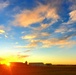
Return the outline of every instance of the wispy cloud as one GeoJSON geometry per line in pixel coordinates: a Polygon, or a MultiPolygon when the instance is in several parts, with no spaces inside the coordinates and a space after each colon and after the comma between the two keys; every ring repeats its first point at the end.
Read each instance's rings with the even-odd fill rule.
{"type": "Polygon", "coordinates": [[[15,48],[30,48],[28,49],[32,48],[30,49],[35,48],[37,47],[39,42],[35,40],[30,40],[30,43],[26,45],[22,46],[15,46],[15,48]]]}
{"type": "Polygon", "coordinates": [[[68,0],[68,1],[67,0],[67,4],[68,2],[69,1],[70,2],[69,7],[70,12],[68,13],[69,15],[69,19],[67,23],[64,24],[69,24],[67,25],[72,24],[76,22],[76,0],[69,0],[68,0]]]}
{"type": "Polygon", "coordinates": [[[9,2],[7,1],[4,2],[3,0],[1,3],[0,1],[0,10],[1,10],[9,6],[9,2]]]}
{"type": "Polygon", "coordinates": [[[48,47],[46,48],[53,46],[66,47],[71,47],[76,44],[76,42],[74,41],[61,40],[55,39],[51,39],[53,40],[42,40],[43,46],[41,46],[45,48],[48,47]]]}
{"type": "Polygon", "coordinates": [[[5,52],[7,53],[2,53],[2,55],[0,55],[0,62],[3,63],[10,62],[23,61],[24,63],[25,60],[24,59],[30,56],[26,54],[25,53],[27,52],[21,53],[23,52],[14,52],[16,53],[12,52],[5,52]],[[7,56],[7,54],[8,54],[8,55],[7,56]]]}
{"type": "Polygon", "coordinates": [[[33,40],[30,42],[31,43],[25,46],[16,46],[16,48],[35,48],[40,46],[38,45],[41,44],[41,46],[40,47],[47,48],[54,46],[57,46],[61,48],[66,47],[74,47],[72,46],[76,45],[76,41],[71,40],[67,40],[72,36],[68,37],[62,38],[59,39],[55,38],[50,39],[38,40],[33,40]]]}
{"type": "Polygon", "coordinates": [[[70,12],[69,15],[69,20],[68,21],[63,23],[64,25],[68,25],[73,24],[76,22],[76,10],[74,10],[70,12]]]}
{"type": "Polygon", "coordinates": [[[38,39],[36,38],[40,39],[38,38],[44,38],[49,36],[51,35],[47,32],[43,32],[39,33],[40,32],[36,33],[35,32],[33,33],[28,35],[22,36],[22,39],[32,40],[33,39],[38,39]]]}
{"type": "Polygon", "coordinates": [[[45,30],[45,29],[50,27],[51,26],[55,23],[57,22],[57,20],[53,20],[49,23],[44,23],[46,24],[42,23],[41,24],[41,25],[35,28],[36,27],[31,27],[31,29],[33,29],[35,31],[40,31],[45,30]]]}
{"type": "Polygon", "coordinates": [[[76,10],[76,0],[68,0],[70,3],[71,4],[69,8],[71,11],[74,10],[76,10]]]}

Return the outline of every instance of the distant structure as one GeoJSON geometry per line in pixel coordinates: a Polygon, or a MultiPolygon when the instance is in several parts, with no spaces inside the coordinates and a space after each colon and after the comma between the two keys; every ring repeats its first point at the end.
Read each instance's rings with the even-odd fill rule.
{"type": "Polygon", "coordinates": [[[47,66],[51,66],[53,64],[49,63],[44,64],[47,66]]]}
{"type": "Polygon", "coordinates": [[[11,62],[11,65],[14,66],[51,66],[52,64],[51,63],[47,63],[45,64],[42,62],[34,62],[28,63],[26,60],[25,63],[21,62],[11,62]]]}
{"type": "Polygon", "coordinates": [[[28,62],[26,60],[24,64],[27,65],[28,65],[28,62]]]}
{"type": "Polygon", "coordinates": [[[44,63],[39,63],[35,62],[37,63],[29,63],[29,66],[45,66],[44,63]]]}
{"type": "Polygon", "coordinates": [[[27,62],[27,60],[25,63],[21,62],[11,62],[12,66],[27,66],[28,65],[27,62]]]}

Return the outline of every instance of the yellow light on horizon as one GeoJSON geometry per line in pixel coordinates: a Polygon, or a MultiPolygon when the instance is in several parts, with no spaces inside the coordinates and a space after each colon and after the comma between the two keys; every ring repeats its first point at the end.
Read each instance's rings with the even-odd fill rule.
{"type": "Polygon", "coordinates": [[[5,65],[10,66],[10,63],[5,63],[5,65]]]}
{"type": "Polygon", "coordinates": [[[4,62],[0,64],[5,65],[9,67],[10,67],[11,63],[10,65],[10,62],[4,62]]]}

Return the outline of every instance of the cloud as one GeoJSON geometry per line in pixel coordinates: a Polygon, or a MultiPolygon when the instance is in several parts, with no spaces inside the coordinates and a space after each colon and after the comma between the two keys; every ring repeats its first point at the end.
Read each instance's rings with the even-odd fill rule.
{"type": "Polygon", "coordinates": [[[3,2],[0,2],[0,10],[1,10],[9,6],[9,2],[7,1],[3,2]]]}
{"type": "Polygon", "coordinates": [[[23,59],[29,56],[27,55],[17,55],[18,60],[19,59],[23,59]]]}
{"type": "Polygon", "coordinates": [[[40,43],[42,45],[39,47],[48,48],[53,46],[57,46],[61,48],[66,47],[71,47],[75,45],[76,45],[76,41],[72,40],[68,40],[73,36],[75,36],[73,35],[71,36],[67,36],[63,38],[59,38],[61,39],[57,38],[47,39],[40,40],[42,39],[36,40],[31,40],[30,44],[29,44],[25,46],[16,46],[16,48],[35,48],[39,46],[40,43]]]}
{"type": "Polygon", "coordinates": [[[39,42],[35,40],[31,40],[30,43],[25,46],[15,46],[15,48],[36,48],[37,47],[39,42]]]}
{"type": "Polygon", "coordinates": [[[76,29],[72,27],[69,27],[71,26],[64,24],[66,25],[62,24],[59,28],[55,29],[54,33],[59,34],[57,33],[61,33],[63,36],[63,34],[67,34],[68,35],[67,33],[71,33],[72,31],[72,34],[76,32],[76,29]]]}
{"type": "Polygon", "coordinates": [[[69,8],[71,10],[76,10],[76,0],[69,0],[70,4],[71,4],[69,8]]]}
{"type": "Polygon", "coordinates": [[[9,38],[7,37],[9,36],[5,35],[4,34],[5,38],[9,38]]]}
{"type": "Polygon", "coordinates": [[[76,10],[71,10],[71,12],[69,14],[69,18],[68,22],[63,23],[62,22],[60,26],[58,25],[57,28],[53,26],[52,25],[57,22],[59,23],[56,24],[59,24],[60,22],[59,20],[59,22],[57,21],[61,18],[60,17],[58,13],[59,12],[61,7],[60,8],[61,3],[65,0],[54,0],[56,1],[50,0],[43,0],[46,2],[44,3],[39,3],[38,6],[30,10],[26,9],[22,11],[18,14],[16,14],[14,18],[15,18],[14,23],[15,26],[28,27],[33,30],[31,31],[33,32],[29,32],[31,33],[25,35],[21,37],[23,40],[26,40],[30,43],[22,46],[16,46],[16,48],[35,48],[39,46],[40,44],[41,46],[39,47],[48,47],[46,48],[53,46],[63,47],[68,46],[72,46],[76,44],[76,42],[71,39],[71,38],[76,36],[75,35],[74,33],[76,32],[72,33],[73,30],[74,29],[67,25],[74,23],[75,21],[76,23],[76,18],[75,13],[76,15],[76,10]],[[36,23],[40,24],[36,27],[31,24],[35,24],[36,23]],[[52,31],[53,31],[53,34],[51,32],[52,27],[54,27],[52,31]],[[56,38],[54,35],[54,34],[56,34],[56,38]],[[49,28],[49,30],[46,29],[49,28]],[[43,21],[46,20],[45,22],[43,21]],[[49,21],[50,19],[50,23],[49,21]],[[59,29],[58,27],[59,26],[59,29]],[[45,31],[47,32],[44,32],[45,31]],[[59,34],[60,33],[62,34],[59,34]],[[59,35],[61,36],[58,36],[59,35]]]}
{"type": "Polygon", "coordinates": [[[5,29],[4,25],[0,25],[0,29],[5,29]]]}
{"type": "Polygon", "coordinates": [[[22,36],[22,39],[29,39],[29,40],[33,39],[37,37],[37,35],[32,34],[28,35],[22,36]]]}
{"type": "Polygon", "coordinates": [[[8,34],[7,31],[9,31],[9,27],[5,27],[4,25],[0,25],[0,34],[3,34],[5,38],[8,38],[8,34]]]}
{"type": "Polygon", "coordinates": [[[19,42],[15,42],[15,44],[19,44],[19,42]]]}
{"type": "Polygon", "coordinates": [[[42,22],[40,26],[35,28],[36,27],[31,27],[31,29],[33,29],[35,31],[41,31],[49,27],[58,21],[55,20],[53,20],[48,24],[43,24],[42,22]]]}
{"type": "MultiPolygon", "coordinates": [[[[73,5],[68,9],[72,10],[76,10],[76,4],[73,5]]],[[[75,3],[76,3],[76,2],[75,1],[75,3]]]]}
{"type": "Polygon", "coordinates": [[[47,37],[51,35],[47,32],[42,32],[40,33],[39,31],[38,33],[34,33],[23,36],[22,35],[22,39],[30,40],[35,39],[36,39],[39,38],[37,39],[47,37]]]}
{"type": "Polygon", "coordinates": [[[0,34],[4,34],[6,32],[4,30],[0,29],[0,34]]]}
{"type": "Polygon", "coordinates": [[[43,32],[42,31],[41,36],[46,37],[46,36],[50,36],[51,35],[47,32],[43,32]]]}
{"type": "Polygon", "coordinates": [[[26,52],[30,52],[32,50],[25,50],[27,51],[23,51],[26,52]]]}
{"type": "Polygon", "coordinates": [[[62,33],[62,34],[68,31],[68,28],[64,26],[62,26],[60,27],[53,32],[58,33],[62,33]]]}
{"type": "Polygon", "coordinates": [[[4,25],[0,25],[0,30],[8,31],[12,30],[10,26],[7,26],[7,27],[4,25]]]}
{"type": "Polygon", "coordinates": [[[69,19],[67,23],[64,24],[68,24],[68,25],[76,22],[76,0],[68,0],[69,3],[70,1],[69,5],[70,3],[69,8],[70,12],[71,11],[69,14],[69,19]]]}
{"type": "MultiPolygon", "coordinates": [[[[41,47],[48,48],[52,46],[66,47],[71,47],[75,45],[76,45],[76,41],[72,40],[71,39],[71,38],[76,36],[76,34],[74,32],[73,34],[67,35],[65,35],[59,38],[51,38],[41,39],[41,36],[38,40],[37,38],[29,40],[30,43],[28,45],[24,46],[17,46],[17,48],[35,48],[39,46],[40,43],[41,47]]],[[[44,35],[44,34],[43,33],[43,35],[44,35]]],[[[50,35],[49,34],[49,36],[50,36],[50,35]]]]}
{"type": "Polygon", "coordinates": [[[42,41],[43,45],[42,47],[46,48],[47,46],[47,48],[53,46],[66,47],[73,47],[71,46],[76,45],[76,42],[75,41],[71,41],[63,40],[53,39],[55,40],[44,40],[42,41]]]}
{"type": "Polygon", "coordinates": [[[0,59],[0,63],[4,63],[11,62],[17,62],[15,61],[19,62],[17,61],[21,62],[24,62],[26,60],[24,59],[28,57],[28,55],[18,55],[14,56],[16,55],[13,56],[12,55],[5,57],[1,57],[0,59]]]}
{"type": "Polygon", "coordinates": [[[74,10],[69,13],[70,17],[70,21],[72,22],[76,22],[76,10],[74,10]]]}
{"type": "Polygon", "coordinates": [[[0,54],[0,63],[1,63],[14,62],[18,61],[17,62],[19,61],[22,62],[26,60],[24,59],[30,56],[23,53],[19,52],[21,53],[15,52],[16,53],[10,52],[12,53],[7,52],[5,54],[4,52],[1,56],[0,54]],[[7,56],[7,54],[8,54],[8,55],[7,56]]]}
{"type": "Polygon", "coordinates": [[[71,47],[75,45],[76,45],[76,41],[72,40],[69,40],[73,37],[76,36],[76,34],[71,34],[69,35],[65,35],[59,38],[55,38],[43,40],[40,40],[40,41],[43,45],[43,47],[49,47],[53,46],[66,47],[71,47]]]}
{"type": "Polygon", "coordinates": [[[70,25],[75,23],[76,21],[76,10],[72,10],[69,14],[69,20],[67,22],[61,23],[64,25],[70,25]]]}
{"type": "Polygon", "coordinates": [[[35,42],[32,42],[26,46],[24,47],[29,48],[36,48],[38,46],[37,42],[33,41],[35,42]]]}
{"type": "Polygon", "coordinates": [[[57,15],[57,11],[55,7],[50,7],[50,6],[48,3],[47,5],[39,4],[39,6],[35,8],[34,8],[31,10],[24,10],[20,13],[15,15],[15,19],[13,23],[15,26],[28,27],[32,24],[39,22],[41,23],[45,18],[49,19],[58,20],[60,18],[58,14],[57,15]]]}

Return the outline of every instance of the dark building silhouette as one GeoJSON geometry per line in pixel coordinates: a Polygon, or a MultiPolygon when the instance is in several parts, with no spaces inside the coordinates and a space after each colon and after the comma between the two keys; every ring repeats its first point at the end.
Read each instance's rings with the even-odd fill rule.
{"type": "Polygon", "coordinates": [[[27,66],[28,65],[27,62],[27,60],[25,63],[21,62],[11,62],[11,65],[14,66],[27,66]]]}
{"type": "Polygon", "coordinates": [[[45,66],[44,63],[40,62],[42,63],[36,63],[38,62],[34,63],[29,63],[29,66],[45,66]]]}
{"type": "Polygon", "coordinates": [[[49,63],[44,64],[47,66],[51,66],[53,64],[49,63]]]}

